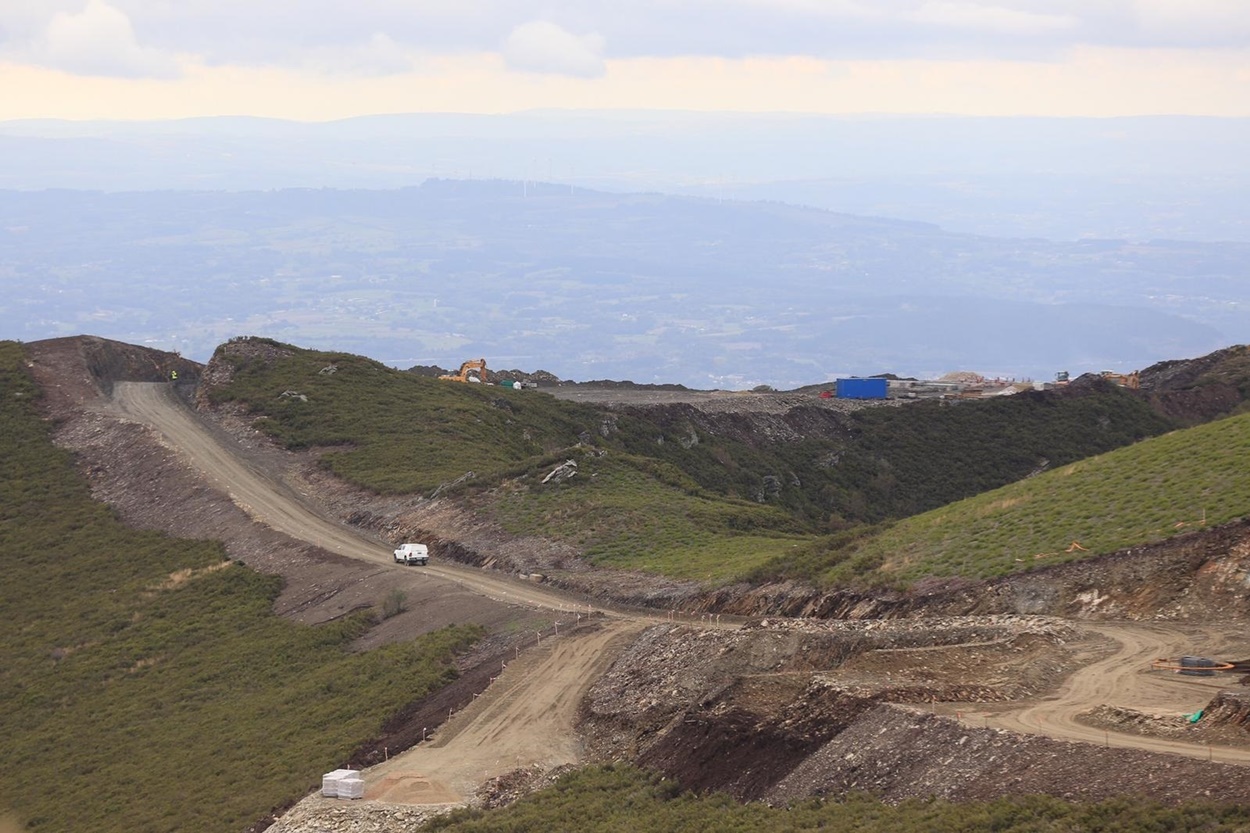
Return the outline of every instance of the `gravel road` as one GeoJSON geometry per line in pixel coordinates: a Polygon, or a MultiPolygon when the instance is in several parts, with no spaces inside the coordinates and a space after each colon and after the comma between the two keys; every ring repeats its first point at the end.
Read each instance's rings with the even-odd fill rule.
{"type": "Polygon", "coordinates": [[[1149,669],[1153,659],[1192,653],[1197,645],[1216,653],[1233,646],[1241,635],[1209,627],[1151,623],[1098,623],[1083,626],[1106,639],[1099,655],[1072,675],[1057,692],[1045,699],[1004,710],[961,712],[965,722],[972,726],[987,726],[1062,739],[1118,747],[1185,755],[1219,762],[1250,765],[1250,749],[1212,746],[1103,730],[1077,721],[1079,716],[1103,704],[1168,715],[1178,715],[1200,711],[1230,680],[1229,676],[1193,677],[1149,669]]]}
{"type": "MultiPolygon", "coordinates": [[[[215,430],[179,399],[168,384],[123,382],[115,384],[113,404],[123,416],[158,430],[168,446],[177,451],[252,518],[294,538],[306,541],[338,554],[403,570],[415,569],[395,564],[391,547],[324,518],[313,511],[301,496],[247,461],[246,454],[228,437],[215,430]]],[[[440,581],[458,585],[498,601],[560,611],[587,610],[586,603],[532,584],[453,564],[433,563],[421,570],[440,581]]]]}

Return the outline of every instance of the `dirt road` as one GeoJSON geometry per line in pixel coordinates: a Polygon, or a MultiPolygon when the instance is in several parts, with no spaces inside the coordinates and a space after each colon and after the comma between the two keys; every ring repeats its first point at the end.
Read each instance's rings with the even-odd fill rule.
{"type": "Polygon", "coordinates": [[[587,633],[548,640],[546,644],[505,665],[493,686],[441,728],[432,743],[422,744],[366,772],[366,798],[397,804],[459,803],[472,796],[477,787],[488,778],[512,770],[537,766],[544,770],[581,760],[581,749],[572,731],[581,697],[615,655],[614,646],[624,644],[640,631],[644,624],[618,618],[587,633]]]}
{"type": "MultiPolygon", "coordinates": [[[[645,627],[648,619],[613,616],[603,625],[584,628],[543,642],[500,670],[500,676],[488,690],[441,727],[433,743],[422,744],[366,772],[367,797],[387,803],[432,804],[464,802],[486,780],[517,768],[538,765],[547,768],[578,761],[580,752],[573,724],[582,694],[614,656],[616,647],[645,627]]],[[[445,563],[416,569],[395,564],[389,547],[321,517],[289,487],[248,462],[246,454],[183,403],[166,384],[117,383],[111,405],[124,417],[156,429],[170,448],[183,456],[252,518],[290,536],[352,558],[374,562],[382,569],[422,572],[431,582],[446,581],[503,602],[553,610],[590,612],[595,607],[529,583],[445,563]]]]}
{"type": "MultiPolygon", "coordinates": [[[[400,569],[410,569],[394,563],[391,547],[317,515],[290,487],[248,463],[245,455],[229,437],[216,431],[178,398],[169,385],[154,383],[119,382],[114,386],[113,405],[123,416],[156,429],[170,448],[183,456],[254,519],[294,538],[313,543],[331,552],[400,569]]],[[[498,601],[556,610],[587,609],[587,604],[534,585],[451,564],[431,564],[421,570],[437,578],[457,584],[498,601]]]]}
{"type": "Polygon", "coordinates": [[[1177,716],[1201,710],[1221,688],[1228,687],[1229,677],[1190,677],[1149,669],[1153,659],[1191,653],[1197,645],[1218,656],[1226,647],[1227,634],[1208,628],[1175,624],[1122,623],[1087,625],[1090,630],[1105,638],[1100,646],[1091,646],[1091,661],[1073,674],[1055,694],[1041,701],[1005,710],[961,712],[967,725],[988,726],[1068,740],[1178,754],[1221,762],[1250,765],[1250,749],[1200,745],[1172,740],[1106,731],[1078,722],[1078,716],[1104,704],[1164,715],[1177,716]]]}

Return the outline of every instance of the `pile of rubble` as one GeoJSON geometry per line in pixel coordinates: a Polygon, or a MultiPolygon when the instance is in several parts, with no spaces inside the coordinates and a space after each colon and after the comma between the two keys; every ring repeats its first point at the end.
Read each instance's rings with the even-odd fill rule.
{"type": "Polygon", "coordinates": [[[368,801],[348,802],[315,794],[301,801],[288,811],[274,824],[267,828],[268,833],[376,833],[409,833],[436,816],[450,811],[451,807],[380,804],[368,801]]]}

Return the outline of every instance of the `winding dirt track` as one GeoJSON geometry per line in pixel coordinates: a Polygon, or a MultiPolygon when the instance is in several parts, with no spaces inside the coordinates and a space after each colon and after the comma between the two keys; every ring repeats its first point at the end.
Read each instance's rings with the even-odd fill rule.
{"type": "MultiPolygon", "coordinates": [[[[182,402],[167,384],[124,382],[115,384],[113,404],[124,417],[148,425],[162,435],[167,445],[177,451],[255,520],[285,534],[348,557],[406,569],[395,564],[390,547],[315,514],[290,487],[251,465],[228,437],[222,436],[182,402]]],[[[439,578],[459,584],[497,601],[555,610],[587,609],[587,605],[540,587],[456,565],[432,563],[421,570],[439,578]]]]}
{"type": "MultiPolygon", "coordinates": [[[[614,654],[613,647],[641,629],[651,617],[623,615],[618,611],[598,608],[611,616],[604,627],[555,640],[505,669],[491,689],[441,729],[438,737],[366,773],[367,797],[389,802],[423,804],[461,801],[485,779],[532,763],[547,766],[577,761],[576,739],[572,729],[578,699],[614,654]]],[[[1108,733],[1077,723],[1077,715],[1105,703],[1149,711],[1180,713],[1201,709],[1220,685],[1220,678],[1188,678],[1148,670],[1151,659],[1192,652],[1195,645],[1221,650],[1218,633],[1193,631],[1171,624],[1086,624],[1103,642],[1091,650],[1091,662],[1073,675],[1054,697],[1008,710],[963,713],[965,722],[1072,740],[1174,753],[1250,765],[1250,750],[1209,747],[1129,734],[1108,733]]],[[[118,383],[112,406],[124,417],[150,426],[253,518],[291,536],[343,555],[399,569],[388,547],[317,515],[287,486],[249,464],[232,442],[187,407],[166,384],[118,383]]],[[[426,568],[430,575],[503,602],[566,611],[596,608],[537,586],[454,565],[433,564],[426,568]]]]}
{"type": "Polygon", "coordinates": [[[1148,623],[1086,624],[1086,628],[1109,640],[1111,647],[1102,647],[1101,657],[1095,658],[1071,676],[1054,696],[1002,712],[963,712],[965,723],[975,726],[991,726],[1015,731],[1095,744],[1177,754],[1228,763],[1250,765],[1250,749],[1213,746],[1108,731],[1079,723],[1077,717],[1103,704],[1124,707],[1148,713],[1177,716],[1202,709],[1220,688],[1226,687],[1229,677],[1188,677],[1165,671],[1152,671],[1149,666],[1154,659],[1192,652],[1195,644],[1220,650],[1228,634],[1207,628],[1148,623]]]}
{"type": "MultiPolygon", "coordinates": [[[[582,694],[614,656],[616,647],[645,626],[646,618],[612,615],[602,627],[580,629],[556,639],[547,639],[501,671],[495,683],[439,730],[432,743],[421,744],[365,773],[367,798],[398,804],[462,803],[486,780],[521,767],[538,765],[545,769],[579,760],[580,751],[573,727],[582,694]]],[[[123,417],[148,425],[254,519],[288,535],[349,557],[369,561],[400,572],[413,569],[394,564],[391,549],[317,515],[287,486],[249,464],[232,442],[187,407],[166,384],[121,382],[115,386],[113,406],[123,417]]],[[[432,581],[445,580],[504,603],[574,613],[590,612],[595,607],[530,584],[455,565],[431,564],[420,571],[432,581]]],[[[571,624],[581,617],[570,615],[564,619],[571,624]]]]}

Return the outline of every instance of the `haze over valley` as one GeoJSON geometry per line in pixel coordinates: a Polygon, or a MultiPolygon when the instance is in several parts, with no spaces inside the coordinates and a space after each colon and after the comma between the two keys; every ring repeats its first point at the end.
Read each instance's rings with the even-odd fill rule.
{"type": "Polygon", "coordinates": [[[700,114],[533,114],[502,117],[421,116],[360,119],[324,125],[225,119],[150,124],[25,122],[0,123],[0,141],[17,150],[0,163],[0,180],[28,190],[0,191],[0,277],[10,288],[0,303],[10,337],[28,340],[85,332],[175,350],[202,362],[222,340],[252,334],[372,356],[389,364],[457,366],[465,358],[488,357],[492,365],[548,370],[565,379],[624,378],[705,388],[792,387],[850,374],[932,375],[958,370],[1046,381],[1058,370],[1128,372],[1165,358],[1200,354],[1241,340],[1250,329],[1246,190],[1236,186],[1250,165],[1236,150],[1250,140],[1245,120],[846,119],[700,114]]]}

